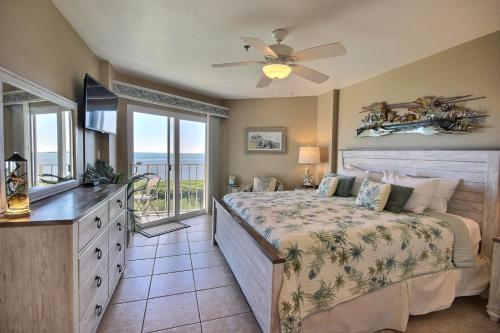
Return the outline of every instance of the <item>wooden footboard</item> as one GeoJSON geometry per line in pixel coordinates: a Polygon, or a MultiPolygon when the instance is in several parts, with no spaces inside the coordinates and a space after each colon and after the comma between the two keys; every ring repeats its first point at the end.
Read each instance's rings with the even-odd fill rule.
{"type": "Polygon", "coordinates": [[[263,237],[236,215],[232,213],[229,207],[223,202],[214,198],[213,203],[213,240],[219,247],[227,261],[252,310],[259,325],[264,333],[275,333],[280,331],[278,308],[278,296],[282,284],[284,264],[285,260],[278,253],[263,237]]]}

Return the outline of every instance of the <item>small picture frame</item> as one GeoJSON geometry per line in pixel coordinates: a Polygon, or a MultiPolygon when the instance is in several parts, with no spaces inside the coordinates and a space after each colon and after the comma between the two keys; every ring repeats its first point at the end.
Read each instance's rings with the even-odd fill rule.
{"type": "Polygon", "coordinates": [[[246,146],[245,149],[246,153],[268,153],[285,154],[286,150],[286,128],[282,127],[254,127],[250,128],[246,128],[245,135],[245,142],[246,146]]]}

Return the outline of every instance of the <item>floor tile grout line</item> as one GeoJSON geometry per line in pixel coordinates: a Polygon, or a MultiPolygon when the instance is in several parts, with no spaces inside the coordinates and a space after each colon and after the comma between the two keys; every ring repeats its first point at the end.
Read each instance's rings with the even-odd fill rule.
{"type": "Polygon", "coordinates": [[[174,329],[187,326],[198,324],[200,324],[200,328],[201,326],[201,322],[195,322],[197,323],[193,323],[177,326],[176,326],[165,329],[156,330],[148,332],[146,333],[153,333],[162,332],[162,331],[174,329]]]}
{"type": "Polygon", "coordinates": [[[199,324],[201,329],[202,330],[203,330],[202,323],[209,322],[222,319],[238,316],[250,313],[253,313],[250,311],[246,311],[248,312],[244,312],[227,316],[224,316],[208,320],[204,321],[200,321],[198,322],[181,325],[157,330],[151,331],[146,332],[149,333],[155,333],[178,328],[192,325],[199,324]]]}
{"type": "MultiPolygon", "coordinates": [[[[176,257],[189,255],[193,254],[196,255],[204,253],[217,253],[219,254],[217,250],[209,251],[205,251],[190,253],[192,252],[181,254],[176,254],[172,255],[160,256],[157,255],[158,245],[155,250],[155,255],[154,257],[140,258],[132,259],[128,259],[125,261],[130,261],[149,260],[159,258],[172,257],[176,257]]],[[[188,246],[190,249],[189,245],[188,246]]]]}
{"type": "Polygon", "coordinates": [[[215,318],[199,322],[201,323],[213,321],[223,319],[228,318],[245,314],[252,313],[252,311],[250,310],[248,311],[247,311],[239,313],[229,315],[215,318]]]}
{"type": "Polygon", "coordinates": [[[208,322],[222,319],[234,317],[243,315],[248,313],[252,313],[252,311],[246,311],[248,312],[237,313],[229,316],[225,316],[219,317],[212,319],[203,321],[199,321],[195,323],[192,323],[183,325],[175,326],[167,328],[163,328],[158,330],[150,331],[148,331],[148,333],[152,333],[161,332],[167,330],[169,330],[181,327],[189,326],[197,324],[199,324],[202,332],[203,333],[203,327],[202,323],[208,323],[208,322]]]}
{"type": "MultiPolygon", "coordinates": [[[[200,308],[198,299],[198,295],[196,291],[196,282],[194,274],[194,269],[192,261],[191,253],[190,253],[189,257],[190,255],[191,268],[192,268],[191,270],[193,281],[195,292],[194,290],[196,302],[197,304],[198,316],[200,323],[200,327],[201,333],[203,333],[203,328],[201,324],[201,319],[200,308]]],[[[188,243],[189,252],[191,252],[189,242],[188,243]]]]}
{"type": "MultiPolygon", "coordinates": [[[[195,284],[195,289],[188,291],[180,292],[152,297],[148,296],[146,298],[130,300],[121,302],[111,303],[109,304],[112,305],[123,304],[127,303],[143,301],[147,300],[160,298],[174,296],[185,294],[192,293],[199,291],[205,291],[222,288],[227,287],[232,287],[237,286],[237,283],[234,283],[230,284],[207,288],[200,289],[196,289],[196,285],[195,284]]],[[[153,276],[143,276],[146,277],[151,277],[151,281],[153,276]]],[[[194,273],[193,275],[193,282],[194,280],[194,273]]],[[[189,272],[187,271],[182,271],[185,272],[189,272]]],[[[164,273],[167,274],[171,274],[169,273],[164,273]]]]}
{"type": "MultiPolygon", "coordinates": [[[[182,272],[193,270],[198,270],[212,268],[220,267],[224,267],[228,266],[227,264],[223,264],[221,265],[211,266],[195,268],[180,270],[176,271],[164,272],[158,273],[154,273],[154,265],[152,274],[143,275],[139,276],[135,276],[124,278],[125,279],[133,278],[137,277],[141,277],[153,275],[153,276],[158,275],[171,273],[182,272]]],[[[165,257],[161,257],[157,259],[160,259],[165,257]]]]}
{"type": "MultiPolygon", "coordinates": [[[[153,276],[154,275],[152,274],[150,280],[146,302],[144,311],[143,316],[142,324],[141,328],[141,332],[145,331],[144,330],[144,327],[147,310],[149,300],[149,296],[152,283],[153,279],[153,276]]],[[[156,245],[155,258],[153,262],[153,266],[152,273],[153,273],[154,273],[154,269],[156,261],[156,254],[158,247],[159,237],[156,245]]]]}

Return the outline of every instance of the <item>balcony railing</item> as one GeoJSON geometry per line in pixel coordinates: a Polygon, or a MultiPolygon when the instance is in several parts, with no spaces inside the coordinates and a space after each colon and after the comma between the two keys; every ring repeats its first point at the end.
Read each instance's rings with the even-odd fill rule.
{"type": "MultiPolygon", "coordinates": [[[[149,221],[152,219],[157,220],[175,215],[174,198],[174,174],[173,165],[170,166],[165,163],[143,163],[139,162],[133,165],[133,171],[134,175],[147,174],[152,174],[161,177],[156,193],[154,188],[145,191],[151,191],[154,196],[150,204],[146,206],[140,203],[141,199],[140,195],[135,197],[135,204],[139,211],[138,215],[143,217],[149,221]]],[[[179,166],[180,194],[180,212],[183,213],[200,210],[204,208],[205,180],[205,164],[201,163],[181,163],[179,166]]],[[[134,185],[138,188],[143,187],[146,181],[144,180],[134,185]]]]}

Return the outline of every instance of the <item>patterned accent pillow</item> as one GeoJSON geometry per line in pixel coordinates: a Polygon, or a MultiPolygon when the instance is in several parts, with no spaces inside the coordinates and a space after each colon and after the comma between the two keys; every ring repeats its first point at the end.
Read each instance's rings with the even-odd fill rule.
{"type": "Polygon", "coordinates": [[[391,185],[377,182],[366,178],[362,184],[356,200],[357,205],[366,207],[379,212],[383,210],[388,200],[391,190],[391,185]]]}
{"type": "Polygon", "coordinates": [[[325,176],[322,180],[316,192],[322,196],[327,196],[332,197],[335,192],[337,188],[340,179],[337,177],[325,176]]]}
{"type": "Polygon", "coordinates": [[[269,177],[262,176],[258,177],[254,177],[254,182],[252,192],[274,192],[276,188],[277,183],[277,179],[272,177],[269,177]]]}

